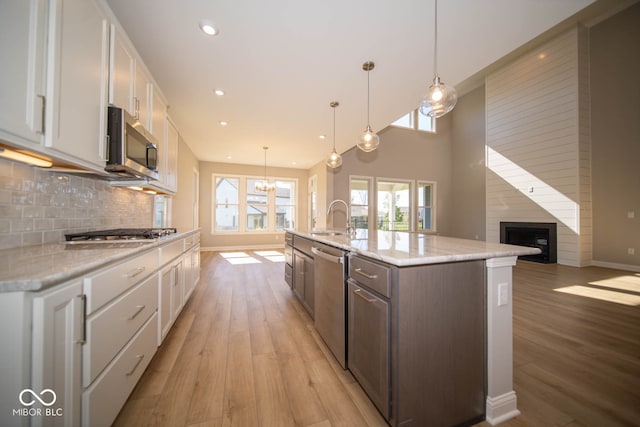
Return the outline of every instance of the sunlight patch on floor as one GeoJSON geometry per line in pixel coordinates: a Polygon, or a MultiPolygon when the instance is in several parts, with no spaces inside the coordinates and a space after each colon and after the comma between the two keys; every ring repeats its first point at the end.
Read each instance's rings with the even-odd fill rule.
{"type": "Polygon", "coordinates": [[[640,295],[636,295],[618,291],[601,289],[580,285],[576,285],[572,286],[553,289],[555,291],[568,294],[590,298],[610,302],[631,306],[636,306],[640,305],[640,295]]]}
{"type": "Polygon", "coordinates": [[[589,282],[590,285],[633,292],[640,293],[640,275],[625,275],[591,282],[589,282]]]}
{"type": "Polygon", "coordinates": [[[225,252],[220,254],[225,260],[231,264],[235,265],[252,264],[261,263],[261,261],[251,256],[245,252],[225,252]]]}
{"type": "Polygon", "coordinates": [[[272,262],[285,262],[285,258],[283,253],[276,251],[270,250],[272,251],[254,251],[254,253],[272,262]]]}

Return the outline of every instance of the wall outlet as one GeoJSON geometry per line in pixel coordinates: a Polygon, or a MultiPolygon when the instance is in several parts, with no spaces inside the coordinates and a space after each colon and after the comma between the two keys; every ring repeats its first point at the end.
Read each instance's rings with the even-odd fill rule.
{"type": "Polygon", "coordinates": [[[630,219],[634,219],[635,217],[635,212],[633,211],[628,211],[627,214],[627,218],[630,219]]]}
{"type": "Polygon", "coordinates": [[[498,284],[498,306],[508,305],[509,296],[508,294],[509,290],[508,283],[500,283],[502,284],[498,284]]]}
{"type": "Polygon", "coordinates": [[[633,248],[628,248],[627,253],[628,251],[628,255],[635,255],[635,249],[633,248]]]}

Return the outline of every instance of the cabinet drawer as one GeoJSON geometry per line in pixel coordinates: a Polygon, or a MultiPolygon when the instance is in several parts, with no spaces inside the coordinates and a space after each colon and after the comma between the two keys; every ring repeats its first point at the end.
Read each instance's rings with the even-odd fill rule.
{"type": "Polygon", "coordinates": [[[88,386],[100,373],[158,307],[158,274],[156,273],[93,316],[86,323],[86,330],[87,342],[83,347],[83,386],[88,386]]]}
{"type": "Polygon", "coordinates": [[[293,239],[294,245],[293,243],[293,248],[298,250],[312,257],[313,257],[313,252],[312,254],[311,247],[313,246],[313,242],[310,240],[297,236],[294,235],[293,239]]]}
{"type": "Polygon", "coordinates": [[[293,243],[293,234],[289,232],[285,232],[285,244],[291,245],[292,247],[293,243]]]}
{"type": "Polygon", "coordinates": [[[359,283],[387,297],[390,297],[390,267],[382,265],[357,256],[351,256],[349,259],[349,277],[359,283]]]}
{"type": "Polygon", "coordinates": [[[157,248],[138,256],[131,260],[122,263],[92,276],[85,278],[84,283],[84,291],[87,297],[87,316],[128,289],[158,269],[158,255],[157,248]]]}
{"type": "Polygon", "coordinates": [[[83,392],[82,401],[82,426],[110,426],[113,422],[151,360],[157,348],[156,344],[157,320],[157,314],[155,312],[116,358],[91,386],[83,392]]]}
{"type": "Polygon", "coordinates": [[[175,242],[170,243],[160,248],[161,260],[160,264],[164,265],[168,263],[183,253],[184,249],[184,239],[181,239],[175,242]]]}
{"type": "Polygon", "coordinates": [[[190,249],[194,246],[200,243],[199,234],[200,233],[195,233],[185,238],[184,243],[184,250],[186,251],[190,249]]]}

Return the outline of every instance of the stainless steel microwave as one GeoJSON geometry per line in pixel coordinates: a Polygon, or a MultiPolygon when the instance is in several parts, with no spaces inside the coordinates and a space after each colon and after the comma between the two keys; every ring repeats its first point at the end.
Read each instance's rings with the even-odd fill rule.
{"type": "Polygon", "coordinates": [[[143,127],[141,123],[121,108],[109,106],[107,131],[108,135],[108,158],[105,170],[113,173],[123,178],[136,179],[146,177],[157,180],[159,176],[157,170],[158,150],[155,138],[143,127]]]}

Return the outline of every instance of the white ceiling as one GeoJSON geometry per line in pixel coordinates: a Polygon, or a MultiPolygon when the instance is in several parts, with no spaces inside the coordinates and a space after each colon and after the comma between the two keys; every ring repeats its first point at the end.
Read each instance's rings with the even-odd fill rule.
{"type": "MultiPolygon", "coordinates": [[[[434,17],[434,0],[183,0],[107,0],[170,104],[169,113],[187,144],[199,160],[260,165],[264,162],[263,146],[269,146],[267,165],[306,169],[323,160],[332,148],[333,117],[329,102],[337,99],[341,104],[336,110],[336,147],[341,153],[355,145],[359,134],[367,125],[367,76],[362,63],[370,59],[377,65],[371,72],[371,126],[378,131],[417,106],[433,77],[434,17]],[[220,31],[217,37],[204,36],[197,25],[204,18],[216,23],[220,31]],[[224,88],[226,95],[219,98],[212,93],[213,88],[224,88]],[[228,127],[219,126],[219,120],[229,121],[228,127]],[[322,133],[328,136],[324,141],[318,138],[322,133]]],[[[525,43],[587,6],[595,0],[441,0],[438,4],[438,73],[447,84],[457,85],[525,43]]]]}

